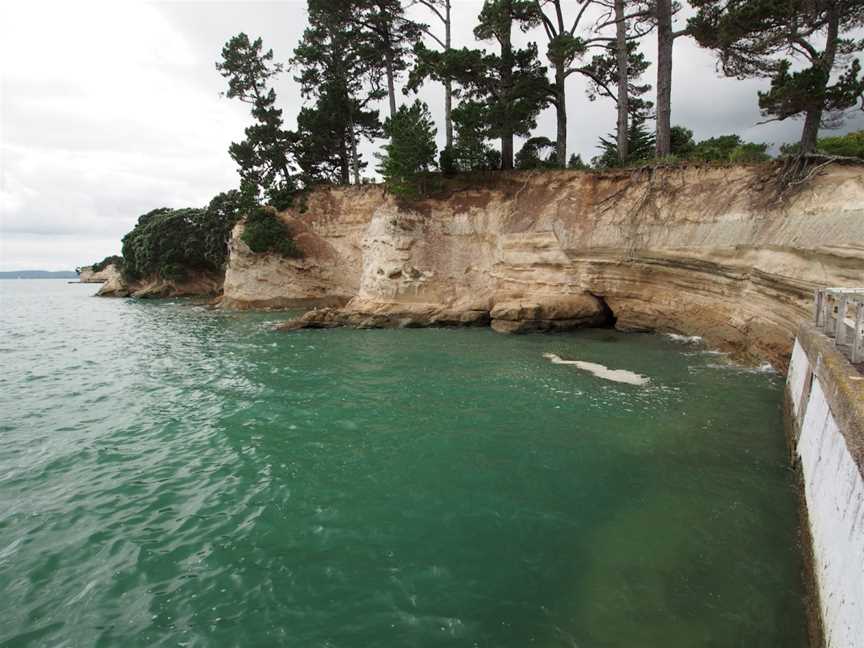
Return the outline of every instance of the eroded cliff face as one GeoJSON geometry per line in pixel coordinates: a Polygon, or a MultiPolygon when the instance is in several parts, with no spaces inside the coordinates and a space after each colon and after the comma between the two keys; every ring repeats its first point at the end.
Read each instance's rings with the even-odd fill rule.
{"type": "Polygon", "coordinates": [[[242,225],[236,229],[225,279],[224,305],[237,308],[349,302],[344,308],[313,311],[291,326],[401,326],[489,322],[500,331],[545,330],[612,322],[623,330],[653,330],[703,336],[709,344],[751,359],[767,359],[779,367],[785,366],[798,322],[809,315],[812,290],[819,285],[848,286],[864,284],[864,167],[832,167],[779,206],[758,168],[690,168],[601,173],[555,172],[501,174],[452,187],[447,195],[406,205],[398,203],[378,186],[320,189],[309,195],[304,209],[282,213],[305,255],[301,261],[252,254],[239,239],[242,225]]]}
{"type": "Polygon", "coordinates": [[[113,275],[113,273],[117,271],[113,264],[109,264],[100,271],[94,271],[92,266],[87,266],[81,267],[78,273],[79,281],[81,283],[103,283],[109,280],[113,275]]]}
{"type": "Polygon", "coordinates": [[[106,267],[103,273],[105,277],[103,285],[97,292],[97,296],[112,297],[160,298],[171,297],[194,296],[216,296],[222,292],[223,276],[209,273],[191,272],[182,280],[170,280],[155,276],[142,279],[138,281],[127,282],[120,271],[113,264],[106,267]]]}

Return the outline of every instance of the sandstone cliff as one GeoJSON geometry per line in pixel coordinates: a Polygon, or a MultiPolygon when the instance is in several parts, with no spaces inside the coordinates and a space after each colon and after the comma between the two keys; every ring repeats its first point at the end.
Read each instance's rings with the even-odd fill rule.
{"type": "Polygon", "coordinates": [[[252,254],[239,239],[242,224],[235,229],[224,287],[225,307],[277,307],[350,301],[345,308],[314,311],[290,326],[400,326],[491,322],[494,328],[505,331],[560,328],[612,321],[622,330],[653,330],[703,336],[710,345],[785,367],[798,322],[809,315],[812,290],[819,285],[864,285],[864,167],[834,167],[818,176],[786,202],[778,206],[758,167],[695,167],[597,174],[577,172],[519,172],[455,181],[447,194],[407,205],[398,203],[378,186],[316,189],[302,207],[282,213],[306,256],[299,261],[252,254]]]}
{"type": "Polygon", "coordinates": [[[109,280],[117,270],[113,264],[109,264],[99,271],[94,271],[92,266],[82,266],[78,272],[79,283],[103,283],[109,280]]]}

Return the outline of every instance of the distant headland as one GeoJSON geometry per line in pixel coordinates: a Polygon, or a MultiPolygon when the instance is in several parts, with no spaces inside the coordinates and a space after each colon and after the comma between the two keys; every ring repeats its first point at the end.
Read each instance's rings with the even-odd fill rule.
{"type": "Polygon", "coordinates": [[[78,278],[78,274],[73,271],[56,271],[34,270],[21,270],[17,271],[6,271],[0,272],[0,279],[74,279],[78,278]]]}

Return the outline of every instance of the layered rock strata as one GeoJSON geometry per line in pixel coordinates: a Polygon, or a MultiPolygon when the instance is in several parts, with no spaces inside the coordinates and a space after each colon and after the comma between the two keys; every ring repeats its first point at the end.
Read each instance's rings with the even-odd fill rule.
{"type": "Polygon", "coordinates": [[[829,167],[787,200],[778,200],[763,167],[696,167],[604,173],[570,172],[518,172],[456,179],[440,196],[402,205],[378,186],[321,189],[311,192],[302,207],[282,213],[305,257],[299,261],[252,254],[240,240],[242,224],[235,229],[225,281],[224,306],[237,308],[348,303],[340,309],[309,313],[289,326],[414,326],[489,322],[498,331],[553,330],[612,322],[621,330],[651,330],[703,336],[710,345],[785,367],[798,322],[808,315],[813,288],[823,285],[849,286],[864,284],[864,167],[829,167]]]}

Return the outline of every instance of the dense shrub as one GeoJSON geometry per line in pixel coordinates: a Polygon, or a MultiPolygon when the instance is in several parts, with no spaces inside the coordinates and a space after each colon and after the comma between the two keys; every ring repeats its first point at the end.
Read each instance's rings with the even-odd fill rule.
{"type": "Polygon", "coordinates": [[[123,264],[123,257],[116,255],[111,255],[106,257],[102,260],[91,265],[92,272],[100,272],[110,265],[114,265],[118,268],[122,268],[123,264]]]}
{"type": "Polygon", "coordinates": [[[555,143],[546,137],[541,136],[529,138],[524,144],[515,157],[515,168],[521,170],[551,168],[558,168],[558,164],[555,149],[555,143]]]}
{"type": "Polygon", "coordinates": [[[671,126],[670,135],[670,154],[679,158],[683,158],[691,155],[696,146],[692,130],[680,125],[671,126]]]}
{"type": "Polygon", "coordinates": [[[583,162],[581,155],[575,154],[571,154],[567,165],[569,169],[578,170],[585,170],[589,168],[588,165],[583,162]]]}
{"type": "Polygon", "coordinates": [[[602,153],[592,159],[592,165],[596,168],[603,169],[624,166],[638,166],[652,162],[654,158],[655,138],[653,131],[646,126],[644,118],[632,119],[628,131],[628,144],[629,150],[628,155],[623,164],[619,159],[617,143],[617,133],[611,133],[606,137],[601,137],[599,141],[599,147],[602,153]]]}
{"type": "Polygon", "coordinates": [[[255,253],[274,253],[287,257],[300,257],[300,252],[286,226],[279,218],[274,210],[262,207],[254,209],[247,215],[241,240],[255,253]]]}
{"type": "Polygon", "coordinates": [[[735,147],[729,154],[729,162],[736,164],[748,164],[765,162],[772,158],[767,152],[768,144],[760,143],[745,142],[735,147]]]}
{"type": "Polygon", "coordinates": [[[459,172],[458,161],[455,149],[452,147],[446,147],[439,152],[439,170],[446,176],[454,175],[459,172]]]}
{"type": "Polygon", "coordinates": [[[127,279],[133,280],[148,276],[156,275],[168,279],[181,279],[190,271],[220,272],[227,258],[227,243],[232,229],[239,218],[244,202],[239,191],[230,191],[217,195],[206,208],[155,209],[139,217],[136,227],[123,238],[123,272],[127,279]]]}
{"type": "Polygon", "coordinates": [[[737,135],[724,135],[700,141],[694,147],[689,155],[690,158],[705,161],[713,161],[728,162],[733,151],[739,146],[743,144],[741,138],[737,135]]]}
{"type": "MultiPolygon", "coordinates": [[[[816,147],[817,152],[829,155],[864,158],[864,129],[844,135],[818,139],[816,147]]],[[[797,154],[800,149],[800,145],[796,143],[794,144],[786,144],[781,147],[781,153],[788,155],[792,155],[797,154]]]]}
{"type": "Polygon", "coordinates": [[[422,181],[430,169],[434,167],[437,150],[435,139],[436,130],[427,105],[417,99],[411,106],[404,105],[399,108],[396,114],[386,120],[383,127],[384,134],[390,141],[383,146],[384,154],[379,156],[381,163],[378,169],[391,192],[398,196],[415,197],[423,193],[422,181]]]}

